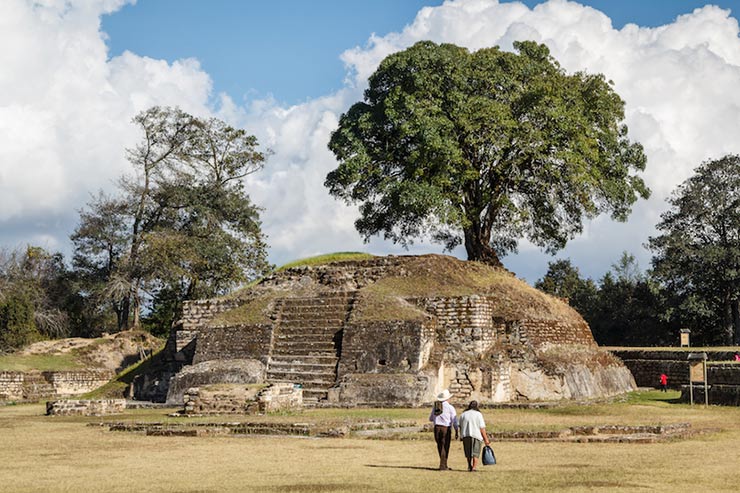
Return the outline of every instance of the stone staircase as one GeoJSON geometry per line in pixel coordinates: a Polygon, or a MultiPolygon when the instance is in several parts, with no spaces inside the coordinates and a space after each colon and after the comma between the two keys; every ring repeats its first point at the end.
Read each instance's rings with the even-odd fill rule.
{"type": "Polygon", "coordinates": [[[310,405],[326,399],[328,389],[336,382],[336,369],[341,349],[342,328],[352,306],[354,299],[351,293],[339,292],[314,297],[286,298],[281,300],[274,333],[273,350],[267,372],[267,379],[271,382],[292,382],[303,386],[304,404],[310,405]]]}

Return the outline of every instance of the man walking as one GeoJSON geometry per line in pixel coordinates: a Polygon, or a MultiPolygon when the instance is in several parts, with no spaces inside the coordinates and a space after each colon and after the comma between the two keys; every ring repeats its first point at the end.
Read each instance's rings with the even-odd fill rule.
{"type": "Polygon", "coordinates": [[[453,395],[446,389],[437,396],[437,400],[434,404],[429,418],[434,424],[434,435],[440,460],[439,470],[450,470],[447,464],[451,439],[451,430],[454,426],[455,434],[455,440],[458,440],[458,423],[456,410],[448,401],[453,395]]]}
{"type": "Polygon", "coordinates": [[[474,399],[460,417],[460,433],[462,437],[464,451],[468,464],[468,471],[475,472],[482,447],[482,444],[491,445],[486,433],[485,426],[485,422],[482,414],[478,409],[478,403],[474,399]]]}

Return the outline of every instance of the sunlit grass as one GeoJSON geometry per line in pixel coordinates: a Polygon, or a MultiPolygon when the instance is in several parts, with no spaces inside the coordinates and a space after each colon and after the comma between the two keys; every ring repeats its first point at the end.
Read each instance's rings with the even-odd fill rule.
{"type": "MultiPolygon", "coordinates": [[[[619,403],[586,405],[569,404],[548,409],[484,409],[484,417],[491,430],[543,430],[595,424],[616,424],[691,423],[693,428],[711,431],[688,439],[653,444],[505,442],[493,443],[499,465],[484,467],[476,475],[465,472],[461,442],[452,444],[449,472],[434,471],[438,461],[431,433],[414,434],[408,440],[316,439],[250,436],[244,437],[148,437],[141,434],[112,432],[103,427],[85,425],[105,420],[158,421],[184,418],[166,418],[171,409],[127,411],[124,416],[101,418],[63,418],[43,416],[43,405],[24,405],[0,407],[0,483],[3,491],[108,491],[113,492],[186,491],[343,492],[508,491],[650,491],[667,492],[732,490],[737,480],[737,466],[740,462],[740,408],[678,405],[666,401],[674,396],[651,392],[636,393],[619,403]]],[[[255,419],[297,422],[333,422],[338,420],[391,419],[412,419],[421,424],[427,421],[428,409],[315,409],[293,414],[270,417],[224,416],[223,421],[251,421],[255,419]]]]}
{"type": "Polygon", "coordinates": [[[16,353],[0,356],[0,371],[30,371],[34,370],[43,371],[55,371],[74,370],[83,368],[83,363],[79,361],[77,354],[70,352],[69,353],[53,354],[33,354],[25,355],[16,353]]]}
{"type": "Polygon", "coordinates": [[[367,260],[373,258],[373,255],[361,252],[337,252],[335,253],[325,254],[296,260],[285,264],[277,268],[275,272],[280,272],[291,268],[307,266],[321,265],[334,262],[367,260]]]}

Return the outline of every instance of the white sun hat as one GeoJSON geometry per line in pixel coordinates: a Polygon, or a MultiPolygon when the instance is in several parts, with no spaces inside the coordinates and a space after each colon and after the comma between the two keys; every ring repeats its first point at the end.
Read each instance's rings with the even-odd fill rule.
{"type": "Polygon", "coordinates": [[[445,401],[451,398],[453,396],[452,395],[447,388],[445,390],[437,395],[437,400],[440,401],[445,401]]]}

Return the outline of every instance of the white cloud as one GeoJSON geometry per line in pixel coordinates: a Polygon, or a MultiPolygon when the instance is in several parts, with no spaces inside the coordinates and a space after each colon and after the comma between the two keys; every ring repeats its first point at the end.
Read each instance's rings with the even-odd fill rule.
{"type": "MultiPolygon", "coordinates": [[[[605,73],[626,102],[626,118],[633,138],[643,143],[650,161],[645,176],[655,195],[636,206],[628,224],[617,224],[603,217],[586,225],[586,231],[564,251],[588,274],[598,276],[626,250],[637,254],[644,267],[650,254],[640,250],[665,206],[664,198],[704,160],[740,150],[740,46],[738,22],[718,7],[706,7],[680,17],[669,25],[651,29],[628,25],[617,31],[602,12],[571,2],[554,0],[531,9],[519,3],[500,4],[492,0],[452,0],[437,8],[424,8],[404,31],[370,39],[366,46],[351,49],[340,55],[350,71],[345,89],[286,109],[270,99],[240,106],[225,95],[213,96],[211,81],[195,59],[169,63],[126,53],[109,61],[99,17],[124,5],[125,0],[35,2],[12,0],[0,2],[0,158],[0,243],[6,246],[41,239],[54,248],[64,248],[78,209],[97,188],[110,188],[112,179],[129,169],[122,152],[139,138],[129,121],[139,111],[153,104],[177,105],[195,114],[214,114],[245,127],[274,152],[263,172],[248,177],[251,196],[264,209],[263,220],[274,262],[327,251],[368,249],[376,253],[402,253],[400,248],[376,238],[366,247],[353,229],[356,210],[332,199],[323,186],[326,173],[337,165],[326,145],[341,113],[361,97],[367,78],[385,56],[423,39],[454,43],[474,49],[497,44],[509,50],[515,40],[528,38],[546,43],[565,69],[605,73]]],[[[549,257],[524,243],[519,255],[505,259],[506,266],[532,280],[543,274],[549,257]]],[[[420,245],[412,251],[440,251],[438,246],[420,245]]]]}
{"type": "Polygon", "coordinates": [[[0,1],[0,170],[0,242],[7,248],[30,242],[53,248],[68,249],[67,236],[75,224],[76,212],[98,188],[110,188],[114,179],[130,169],[124,158],[124,148],[135,143],[139,136],[129,121],[136,113],[154,104],[179,106],[199,114],[209,114],[210,79],[195,60],[183,60],[172,63],[141,57],[127,52],[109,61],[103,33],[99,32],[101,15],[118,9],[126,2],[122,0],[97,1],[89,0],[30,2],[19,0],[0,1]]]}
{"type": "MultiPolygon", "coordinates": [[[[318,126],[318,113],[346,108],[360,97],[366,81],[384,57],[423,39],[460,44],[473,50],[496,44],[511,50],[514,40],[531,39],[545,43],[567,71],[603,72],[626,102],[626,119],[632,138],[644,144],[649,161],[645,178],[654,193],[650,200],[637,203],[628,224],[619,224],[604,216],[587,224],[583,235],[573,241],[561,255],[571,257],[588,275],[599,276],[626,250],[636,254],[643,268],[649,265],[649,253],[642,248],[665,207],[665,197],[704,160],[740,151],[740,92],[740,45],[738,23],[726,10],[709,6],[680,17],[669,25],[656,28],[641,28],[631,23],[620,30],[614,29],[609,18],[597,10],[571,2],[554,0],[531,9],[519,3],[500,4],[487,0],[460,0],[421,10],[413,23],[400,32],[370,39],[367,46],[350,49],[341,55],[350,72],[347,89],[331,97],[294,107],[271,122],[273,134],[291,142],[278,148],[270,164],[281,169],[290,162],[290,176],[272,174],[268,180],[285,181],[285,192],[300,190],[298,195],[286,201],[278,183],[272,182],[262,203],[267,207],[266,224],[274,246],[296,253],[342,249],[343,241],[355,247],[346,217],[352,211],[327,200],[321,184],[326,173],[336,166],[324,147],[313,145],[317,136],[325,143],[332,128],[318,126]],[[337,218],[335,231],[326,227],[332,217],[337,218]]],[[[519,255],[507,258],[504,263],[514,271],[533,280],[542,275],[550,258],[523,242],[519,255]]],[[[381,241],[372,241],[371,247],[379,251],[398,250],[381,241]]],[[[426,244],[425,249],[439,250],[426,244]]]]}

